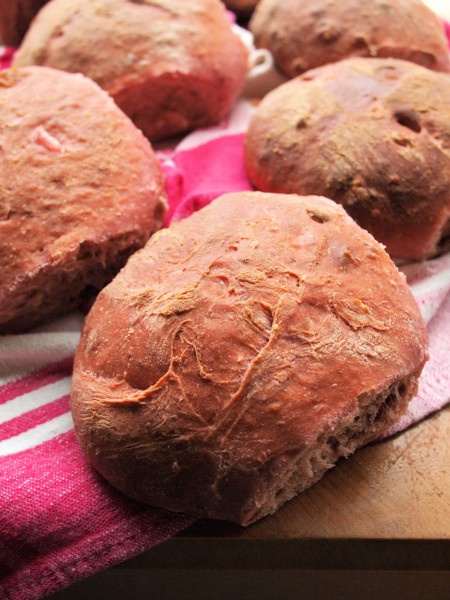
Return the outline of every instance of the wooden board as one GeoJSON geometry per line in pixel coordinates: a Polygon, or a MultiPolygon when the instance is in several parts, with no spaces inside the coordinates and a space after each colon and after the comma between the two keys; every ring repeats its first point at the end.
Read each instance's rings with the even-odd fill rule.
{"type": "Polygon", "coordinates": [[[148,598],[159,600],[188,597],[194,600],[227,598],[268,600],[293,598],[332,599],[363,598],[367,600],[378,598],[444,600],[450,597],[450,406],[400,435],[360,450],[348,460],[342,461],[315,486],[286,505],[275,514],[247,528],[211,521],[200,521],[179,535],[133,559],[97,575],[53,596],[54,600],[125,598],[129,600],[148,598]]]}

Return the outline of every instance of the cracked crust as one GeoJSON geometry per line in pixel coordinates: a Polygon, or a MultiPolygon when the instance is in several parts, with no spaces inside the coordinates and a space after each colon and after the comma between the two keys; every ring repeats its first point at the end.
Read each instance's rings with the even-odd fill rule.
{"type": "Polygon", "coordinates": [[[136,500],[196,515],[234,521],[245,525],[277,509],[281,504],[316,481],[336,461],[381,434],[400,416],[416,389],[417,379],[427,358],[427,332],[406,282],[379,244],[349,218],[341,207],[324,198],[276,195],[248,192],[222,196],[205,209],[155,235],[100,295],[87,319],[76,357],[71,402],[77,436],[90,462],[113,485],[136,500]]]}
{"type": "Polygon", "coordinates": [[[409,62],[392,59],[353,58],[313,70],[280,86],[263,99],[250,123],[245,140],[245,158],[248,176],[257,189],[268,192],[310,194],[319,194],[339,202],[356,221],[386,247],[389,254],[397,259],[423,260],[445,252],[450,246],[450,78],[409,62]]]}
{"type": "Polygon", "coordinates": [[[256,47],[270,50],[279,69],[288,77],[292,78],[314,68],[350,57],[391,57],[410,61],[437,71],[450,72],[450,60],[442,21],[420,0],[306,0],[260,0],[248,26],[253,34],[256,47]]]}
{"type": "Polygon", "coordinates": [[[227,114],[243,87],[247,70],[247,50],[232,30],[223,5],[219,0],[143,0],[139,2],[123,0],[54,0],[44,7],[30,29],[14,59],[14,66],[38,64],[72,72],[80,72],[92,79],[110,94],[119,106],[152,142],[183,133],[195,128],[214,124],[227,114]]]}
{"type": "Polygon", "coordinates": [[[23,331],[79,306],[88,296],[108,283],[124,264],[131,253],[144,245],[152,233],[161,227],[167,207],[162,172],[150,144],[105,92],[87,78],[43,67],[28,67],[0,72],[0,211],[0,334],[23,331]]]}

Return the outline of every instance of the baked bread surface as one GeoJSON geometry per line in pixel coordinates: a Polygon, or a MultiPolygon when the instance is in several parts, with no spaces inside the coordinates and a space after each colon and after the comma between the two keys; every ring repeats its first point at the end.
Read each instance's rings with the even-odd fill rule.
{"type": "Polygon", "coordinates": [[[97,290],[110,281],[132,252],[143,246],[151,234],[161,227],[166,209],[164,183],[159,163],[147,139],[117,107],[108,95],[88,78],[43,67],[28,67],[0,72],[0,291],[0,333],[22,331],[72,309],[81,303],[88,292],[97,290]]]}
{"type": "Polygon", "coordinates": [[[441,254],[450,247],[450,79],[448,75],[434,72],[409,62],[392,59],[374,59],[354,58],[315,69],[278,87],[265,97],[259,106],[248,128],[245,144],[245,158],[248,175],[258,190],[270,192],[324,195],[342,204],[352,217],[386,247],[391,256],[402,259],[421,260],[441,254]]]}
{"type": "Polygon", "coordinates": [[[447,43],[442,23],[438,16],[419,0],[260,0],[249,24],[257,47],[270,49],[279,69],[290,79],[312,68],[354,56],[369,57],[392,57],[411,61],[437,71],[450,71],[450,62],[447,43]]]}
{"type": "Polygon", "coordinates": [[[100,294],[87,319],[75,360],[72,394],[72,410],[77,435],[89,461],[113,485],[132,498],[169,509],[246,524],[261,518],[313,483],[342,456],[381,434],[397,419],[416,390],[417,380],[427,356],[427,332],[414,300],[403,278],[380,245],[350,219],[342,208],[328,199],[247,192],[222,196],[200,212],[156,234],[100,294]]]}
{"type": "Polygon", "coordinates": [[[216,123],[227,114],[243,87],[247,70],[247,50],[232,29],[223,4],[218,0],[145,0],[140,1],[114,0],[54,0],[42,10],[30,29],[14,60],[14,66],[38,64],[73,72],[80,72],[92,79],[110,94],[121,108],[145,134],[152,141],[180,134],[192,129],[216,123]]]}

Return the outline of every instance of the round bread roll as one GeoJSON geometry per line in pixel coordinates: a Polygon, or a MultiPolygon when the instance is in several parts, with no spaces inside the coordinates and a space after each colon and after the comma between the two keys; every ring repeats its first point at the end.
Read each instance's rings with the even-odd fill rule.
{"type": "Polygon", "coordinates": [[[323,195],[341,203],[352,217],[384,245],[391,256],[400,259],[420,260],[438,255],[450,247],[450,78],[409,62],[392,59],[373,59],[355,58],[318,68],[280,86],[263,99],[249,125],[245,143],[245,157],[248,174],[256,188],[263,191],[323,195]]]}
{"type": "Polygon", "coordinates": [[[48,0],[2,0],[2,4],[0,12],[0,43],[11,46],[18,46],[26,33],[32,20],[41,8],[48,0]]]}
{"type": "Polygon", "coordinates": [[[151,234],[161,227],[166,209],[164,182],[158,161],[147,139],[117,107],[109,96],[90,80],[82,76],[42,67],[30,67],[0,72],[0,219],[0,334],[22,331],[78,306],[90,291],[102,288],[124,264],[130,253],[143,246],[151,234]]]}
{"type": "Polygon", "coordinates": [[[214,124],[227,114],[243,87],[247,71],[248,52],[242,42],[233,32],[223,4],[218,0],[144,0],[140,1],[116,0],[53,0],[38,14],[14,60],[14,66],[35,64],[48,66],[72,72],[81,72],[95,81],[112,96],[121,109],[126,113],[152,142],[183,133],[194,128],[214,124]]]}
{"type": "Polygon", "coordinates": [[[372,236],[358,227],[338,204],[324,198],[244,192],[222,196],[200,212],[156,234],[99,296],[88,317],[75,360],[72,394],[72,410],[77,435],[89,461],[112,485],[136,500],[204,517],[223,519],[246,525],[270,513],[319,479],[339,459],[384,432],[405,410],[427,356],[427,334],[420,313],[402,275],[372,236]]]}
{"type": "Polygon", "coordinates": [[[351,57],[392,57],[411,61],[437,71],[450,71],[450,62],[447,43],[442,22],[421,0],[317,0],[260,0],[249,24],[257,47],[270,49],[279,69],[287,76],[292,78],[310,69],[351,57]]]}

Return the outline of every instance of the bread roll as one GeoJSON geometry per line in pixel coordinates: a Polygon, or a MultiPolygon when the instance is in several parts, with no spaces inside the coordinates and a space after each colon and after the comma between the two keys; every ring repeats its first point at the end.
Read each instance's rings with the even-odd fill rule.
{"type": "Polygon", "coordinates": [[[310,69],[350,57],[392,57],[411,61],[437,71],[450,71],[450,63],[447,43],[442,22],[421,0],[314,0],[260,0],[249,25],[258,48],[266,48],[271,51],[278,67],[286,76],[292,78],[310,69]]]}
{"type": "Polygon", "coordinates": [[[48,0],[2,0],[0,14],[0,43],[11,46],[18,46],[26,33],[32,20],[41,8],[48,0]]]}
{"type": "Polygon", "coordinates": [[[144,245],[151,234],[161,227],[166,208],[164,184],[160,166],[148,141],[97,85],[85,77],[42,67],[30,67],[0,71],[0,275],[0,334],[22,331],[78,306],[90,291],[99,290],[122,267],[130,253],[144,245]]]}
{"type": "Polygon", "coordinates": [[[112,485],[136,500],[200,516],[227,520],[246,525],[274,511],[285,502],[318,480],[337,460],[385,432],[400,415],[417,389],[417,380],[427,356],[427,332],[418,309],[404,279],[379,244],[355,224],[340,206],[324,198],[242,192],[223,196],[201,211],[155,235],[99,296],[87,319],[75,360],[72,394],[72,410],[77,435],[89,461],[112,485]]]}
{"type": "Polygon", "coordinates": [[[214,124],[227,114],[243,87],[247,70],[247,49],[233,32],[223,4],[218,0],[144,0],[140,1],[114,0],[54,0],[42,10],[30,29],[14,60],[14,66],[35,64],[48,66],[72,72],[81,72],[95,81],[112,96],[118,105],[152,141],[184,133],[191,129],[214,124]]]}
{"type": "Polygon", "coordinates": [[[253,117],[246,136],[245,159],[250,179],[259,191],[324,195],[342,204],[351,216],[385,246],[391,256],[399,259],[420,260],[438,255],[450,247],[450,79],[448,75],[434,72],[409,62],[392,59],[373,59],[355,58],[318,68],[282,85],[265,97],[253,117]]]}

